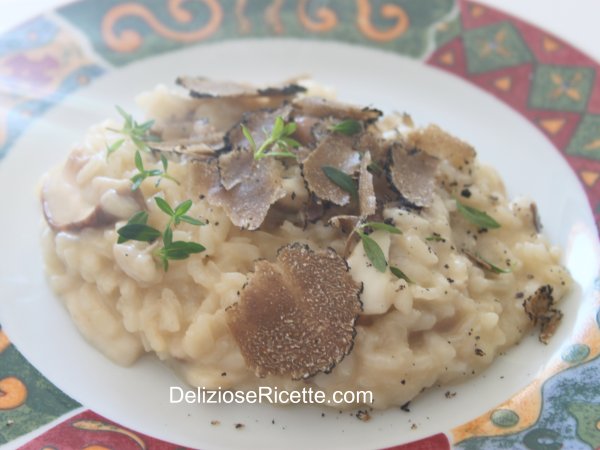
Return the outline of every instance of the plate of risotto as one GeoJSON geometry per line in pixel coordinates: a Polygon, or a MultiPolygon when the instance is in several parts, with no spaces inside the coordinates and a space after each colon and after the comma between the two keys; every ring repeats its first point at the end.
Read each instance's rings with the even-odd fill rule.
{"type": "Polygon", "coordinates": [[[83,0],[40,17],[13,32],[28,39],[16,53],[0,55],[13,74],[4,81],[8,89],[0,163],[4,242],[0,284],[0,418],[6,422],[0,440],[29,448],[389,448],[596,448],[598,444],[598,354],[600,347],[597,277],[600,262],[594,209],[599,201],[594,79],[597,64],[563,42],[519,20],[478,4],[432,1],[413,7],[389,4],[380,11],[390,24],[374,20],[370,2],[330,2],[326,6],[235,3],[235,11],[216,1],[194,5],[98,4],[83,0]],[[553,45],[570,55],[568,62],[551,60],[553,45]]]}

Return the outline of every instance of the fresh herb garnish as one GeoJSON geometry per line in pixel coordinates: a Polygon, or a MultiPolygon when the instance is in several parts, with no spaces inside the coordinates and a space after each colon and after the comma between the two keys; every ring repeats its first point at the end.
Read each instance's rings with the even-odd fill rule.
{"type": "MultiPolygon", "coordinates": [[[[137,149],[141,151],[150,151],[146,143],[147,142],[152,141],[156,141],[159,139],[157,136],[150,134],[150,130],[154,123],[154,119],[143,123],[139,123],[133,119],[132,115],[124,111],[121,107],[117,105],[116,108],[120,115],[123,117],[124,121],[121,129],[117,129],[109,128],[109,130],[119,134],[131,140],[137,149]]],[[[107,156],[120,148],[124,141],[124,140],[118,144],[109,152],[107,152],[107,156]]],[[[113,144],[109,149],[115,145],[113,144]]]]}
{"type": "Polygon", "coordinates": [[[357,233],[360,238],[362,242],[363,248],[368,258],[376,269],[380,272],[385,272],[387,266],[387,262],[384,254],[381,248],[375,240],[361,231],[357,231],[357,233]]]}
{"type": "Polygon", "coordinates": [[[329,131],[337,132],[349,136],[359,133],[362,129],[361,123],[352,119],[348,119],[350,120],[345,120],[334,125],[329,127],[329,131]]]}
{"type": "MultiPolygon", "coordinates": [[[[148,218],[148,213],[145,211],[141,211],[134,214],[129,220],[125,226],[118,230],[119,236],[117,243],[121,243],[125,242],[131,238],[125,237],[132,234],[136,237],[138,232],[134,232],[131,228],[127,229],[131,225],[146,225],[148,218]],[[124,230],[123,235],[119,231],[124,230]]],[[[135,228],[132,229],[135,230],[135,228]]]]}
{"type": "Polygon", "coordinates": [[[183,241],[173,241],[173,231],[172,227],[184,222],[198,226],[205,225],[205,223],[190,216],[185,214],[191,208],[192,204],[191,200],[184,201],[174,208],[169,205],[165,200],[159,197],[154,197],[158,207],[170,217],[170,219],[163,233],[156,229],[146,224],[148,219],[148,213],[143,211],[135,214],[131,217],[126,225],[116,231],[119,235],[118,244],[131,240],[147,242],[153,242],[162,236],[162,247],[158,248],[153,251],[153,255],[160,260],[165,271],[169,270],[169,260],[180,260],[188,258],[191,254],[199,253],[205,250],[204,246],[198,243],[183,241]]]}
{"type": "Polygon", "coordinates": [[[503,269],[493,264],[487,260],[477,253],[474,254],[468,251],[464,250],[463,251],[472,261],[485,270],[489,271],[496,274],[500,274],[511,273],[512,270],[510,268],[506,269],[503,269]]]}
{"type": "Polygon", "coordinates": [[[106,155],[107,161],[111,154],[115,152],[121,147],[125,140],[124,137],[113,142],[110,146],[106,145],[106,155]]]}
{"type": "Polygon", "coordinates": [[[386,231],[393,234],[402,234],[401,230],[387,223],[381,222],[365,222],[358,225],[354,230],[361,240],[366,255],[378,272],[385,272],[387,265],[388,265],[384,254],[378,243],[372,238],[368,234],[374,230],[379,230],[386,231]]]}
{"type": "Polygon", "coordinates": [[[241,124],[242,132],[250,145],[250,147],[254,153],[254,159],[258,160],[268,156],[277,157],[289,157],[296,158],[296,155],[288,149],[300,147],[300,143],[291,137],[296,130],[297,126],[294,122],[285,123],[282,117],[278,116],[275,120],[272,130],[270,134],[265,132],[265,139],[262,144],[258,147],[248,128],[243,124],[241,124]]]}
{"type": "Polygon", "coordinates": [[[164,212],[171,217],[169,224],[173,223],[178,226],[182,221],[194,225],[201,226],[207,224],[184,213],[188,212],[192,205],[192,201],[188,200],[181,203],[173,209],[165,200],[159,197],[155,197],[155,201],[158,207],[164,212]]]}
{"type": "Polygon", "coordinates": [[[158,177],[155,186],[158,187],[162,179],[168,179],[179,185],[179,181],[167,173],[168,167],[168,161],[164,155],[160,154],[161,163],[164,169],[157,169],[147,170],[144,166],[141,152],[137,149],[134,160],[136,168],[138,169],[138,173],[131,178],[133,191],[137,190],[145,179],[149,177],[158,177]]]}
{"type": "Polygon", "coordinates": [[[121,228],[117,230],[119,236],[118,243],[122,243],[131,240],[146,242],[152,242],[161,236],[161,232],[158,230],[145,224],[137,223],[128,224],[121,228]]]}
{"type": "Polygon", "coordinates": [[[384,170],[377,162],[373,161],[367,165],[367,170],[372,173],[376,175],[379,175],[383,173],[385,171],[384,170]]]}
{"type": "Polygon", "coordinates": [[[489,229],[493,229],[500,228],[501,225],[493,218],[486,213],[475,208],[465,205],[455,198],[456,203],[458,211],[468,220],[479,227],[489,229]]]}
{"type": "Polygon", "coordinates": [[[433,233],[433,234],[425,238],[426,241],[443,242],[445,242],[445,238],[444,238],[440,235],[436,233],[433,233]]]}
{"type": "Polygon", "coordinates": [[[205,250],[206,248],[200,244],[192,242],[182,241],[176,241],[164,245],[163,248],[156,250],[154,254],[161,260],[164,270],[167,271],[169,267],[169,260],[180,260],[187,259],[192,254],[199,253],[205,250]]]}
{"type": "Polygon", "coordinates": [[[342,171],[334,167],[330,166],[323,166],[322,170],[329,179],[331,181],[343,190],[350,194],[354,199],[358,198],[358,189],[356,181],[349,175],[342,171]]]}
{"type": "Polygon", "coordinates": [[[381,230],[386,231],[392,234],[402,234],[402,231],[394,226],[384,222],[365,222],[360,225],[360,228],[364,229],[366,228],[374,230],[381,230]]]}
{"type": "Polygon", "coordinates": [[[397,267],[393,266],[390,266],[390,270],[393,275],[400,279],[404,280],[408,283],[412,284],[413,282],[406,274],[397,267]]]}

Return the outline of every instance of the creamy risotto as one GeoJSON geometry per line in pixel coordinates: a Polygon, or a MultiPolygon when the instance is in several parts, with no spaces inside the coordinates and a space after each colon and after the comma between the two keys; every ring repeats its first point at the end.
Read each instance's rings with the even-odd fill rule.
{"type": "Polygon", "coordinates": [[[526,198],[509,199],[498,173],[478,162],[474,148],[434,125],[416,129],[407,115],[384,115],[374,108],[337,103],[326,91],[308,82],[259,87],[181,76],[175,89],[160,86],[138,98],[150,121],[141,123],[120,109],[121,117],[92,127],[81,144],[72,150],[66,162],[45,176],[40,190],[44,215],[43,249],[50,285],[62,299],[83,337],[117,364],[130,365],[146,352],[154,353],[192,386],[247,390],[267,385],[284,389],[318,388],[330,395],[337,390],[372,390],[376,409],[403,404],[431,386],[454,382],[481,372],[502,352],[515,344],[536,325],[543,343],[552,335],[562,316],[554,305],[567,294],[572,279],[560,262],[560,251],[543,237],[534,201],[526,198]]]}

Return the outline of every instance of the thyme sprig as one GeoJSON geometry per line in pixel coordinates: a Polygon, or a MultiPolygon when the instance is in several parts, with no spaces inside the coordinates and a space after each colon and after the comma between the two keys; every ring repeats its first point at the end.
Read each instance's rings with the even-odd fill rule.
{"type": "Polygon", "coordinates": [[[275,120],[273,127],[270,133],[265,132],[265,140],[258,147],[249,129],[243,124],[241,124],[242,132],[250,145],[250,147],[254,153],[254,159],[257,160],[267,157],[285,157],[296,158],[295,154],[288,149],[293,148],[298,148],[301,144],[291,137],[297,129],[296,123],[292,122],[286,123],[282,117],[278,116],[275,120]]]}
{"type": "Polygon", "coordinates": [[[455,198],[457,209],[466,219],[481,228],[489,229],[493,229],[500,228],[501,225],[492,217],[485,212],[464,204],[455,198]]]}
{"type": "Polygon", "coordinates": [[[168,169],[168,161],[165,156],[161,154],[160,158],[163,169],[155,169],[147,170],[144,166],[143,159],[140,151],[137,149],[134,160],[138,173],[131,178],[133,191],[137,190],[145,179],[151,177],[158,177],[155,186],[158,187],[162,179],[167,179],[179,185],[179,181],[167,173],[168,169]]]}
{"type": "Polygon", "coordinates": [[[385,272],[388,265],[388,263],[382,250],[378,243],[368,235],[374,230],[382,230],[394,234],[402,234],[401,230],[390,224],[383,222],[364,222],[357,226],[354,231],[358,236],[360,238],[366,255],[378,272],[385,272]]]}
{"type": "Polygon", "coordinates": [[[329,127],[329,131],[340,133],[349,136],[356,134],[362,131],[362,126],[360,122],[352,119],[348,119],[340,122],[336,124],[329,127]]]}
{"type": "Polygon", "coordinates": [[[167,214],[170,218],[165,229],[162,233],[155,228],[147,225],[148,213],[144,211],[139,212],[133,215],[129,220],[126,225],[117,230],[119,237],[117,243],[123,243],[130,240],[152,243],[162,237],[162,247],[158,247],[151,253],[160,260],[165,271],[168,271],[170,260],[182,260],[187,258],[192,254],[199,253],[207,249],[199,243],[184,241],[173,241],[173,227],[183,222],[193,225],[200,226],[207,224],[186,214],[192,206],[192,200],[186,200],[173,208],[163,199],[159,197],[155,197],[155,201],[160,210],[167,214]]]}
{"type": "Polygon", "coordinates": [[[358,188],[357,183],[351,176],[340,170],[332,166],[323,166],[322,169],[323,173],[327,176],[327,178],[339,187],[346,192],[350,194],[353,199],[358,199],[358,188]]]}
{"type": "Polygon", "coordinates": [[[116,141],[114,143],[107,147],[107,158],[122,146],[126,139],[129,139],[139,151],[149,152],[150,150],[146,142],[155,141],[159,139],[157,136],[150,134],[150,130],[154,123],[154,120],[150,120],[139,124],[132,116],[117,105],[116,108],[118,112],[122,117],[124,121],[121,129],[107,128],[111,131],[123,136],[123,138],[116,141]]]}

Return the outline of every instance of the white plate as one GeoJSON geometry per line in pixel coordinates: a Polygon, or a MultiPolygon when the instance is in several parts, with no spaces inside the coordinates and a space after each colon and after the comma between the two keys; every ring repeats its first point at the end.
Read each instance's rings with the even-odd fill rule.
{"type": "Polygon", "coordinates": [[[147,60],[113,71],[72,96],[37,122],[15,145],[0,166],[0,197],[3,243],[0,261],[0,322],[19,350],[54,384],[87,407],[123,425],[158,438],[186,446],[206,448],[357,448],[389,446],[407,442],[460,425],[510,397],[534,378],[561,349],[561,343],[572,334],[581,300],[591,291],[599,266],[597,233],[586,196],[568,165],[545,137],[511,109],[466,82],[412,60],[375,50],[336,43],[270,39],[235,41],[197,47],[147,60]],[[361,104],[373,104],[387,112],[395,110],[410,112],[417,124],[436,123],[476,146],[481,160],[498,168],[511,195],[527,194],[537,200],[545,230],[552,242],[564,248],[564,261],[578,285],[562,306],[566,318],[549,346],[542,346],[532,334],[480,376],[450,389],[458,394],[451,400],[444,398],[445,389],[431,389],[412,402],[410,415],[398,409],[372,413],[373,419],[365,424],[349,414],[318,407],[275,407],[268,405],[169,405],[169,386],[182,384],[154,358],[146,357],[128,369],[114,365],[83,340],[60,302],[49,289],[44,278],[39,242],[41,216],[35,186],[44,171],[63,160],[71,146],[80,140],[88,126],[114,115],[115,103],[134,111],[133,96],[160,83],[170,84],[178,74],[202,74],[213,78],[257,82],[275,81],[306,72],[322,83],[336,88],[340,99],[361,104]],[[233,430],[233,423],[245,423],[243,431],[233,430]],[[221,426],[211,426],[211,420],[220,420],[221,426]]]}

